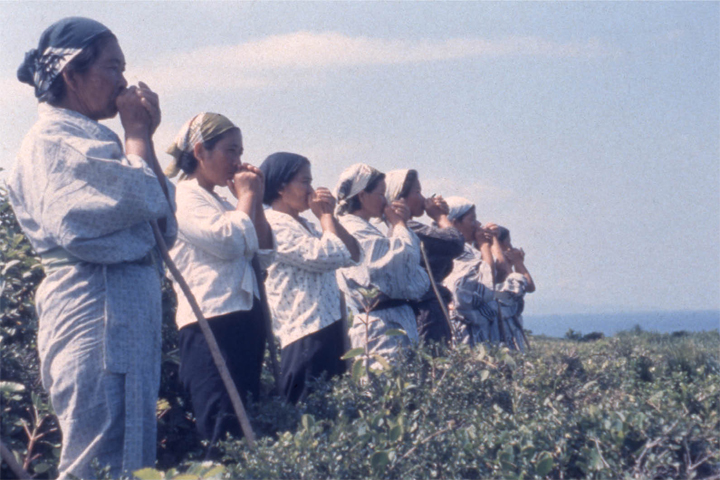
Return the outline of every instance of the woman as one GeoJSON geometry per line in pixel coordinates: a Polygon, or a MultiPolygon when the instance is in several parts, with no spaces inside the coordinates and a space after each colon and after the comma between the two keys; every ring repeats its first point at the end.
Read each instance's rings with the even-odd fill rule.
{"type": "Polygon", "coordinates": [[[28,52],[18,71],[18,80],[33,85],[39,102],[39,119],[25,138],[8,181],[9,197],[21,227],[42,259],[46,275],[35,296],[39,319],[38,342],[43,386],[48,390],[64,438],[59,465],[60,477],[92,478],[91,460],[110,466],[111,476],[154,465],[156,446],[156,405],[160,379],[161,329],[161,296],[160,277],[151,222],[158,222],[170,241],[174,237],[175,225],[168,197],[168,185],[156,160],[151,139],[161,117],[157,97],[145,84],[128,88],[123,74],[125,59],[115,36],[103,25],[90,19],[73,17],[61,20],[44,31],[37,48],[28,52]],[[114,117],[118,112],[124,130],[125,150],[117,135],[97,121],[114,117]]]}
{"type": "Polygon", "coordinates": [[[535,284],[524,263],[525,255],[523,249],[513,248],[509,230],[503,227],[498,227],[498,233],[493,243],[493,252],[497,259],[496,264],[495,295],[501,320],[500,332],[504,341],[510,348],[525,351],[525,336],[523,328],[522,312],[524,308],[524,294],[535,292],[535,284]]]}
{"type": "Polygon", "coordinates": [[[335,199],[327,188],[313,189],[310,163],[307,158],[293,153],[278,152],[271,155],[261,164],[260,169],[265,177],[264,203],[272,207],[266,214],[277,242],[276,261],[270,266],[265,284],[269,303],[272,311],[274,331],[281,341],[281,387],[287,400],[292,403],[305,399],[310,391],[307,381],[324,373],[330,376],[342,374],[346,366],[340,358],[344,352],[344,326],[342,322],[346,312],[341,311],[341,301],[335,275],[337,269],[354,265],[361,260],[361,251],[356,241],[340,224],[334,216],[335,199]],[[300,215],[310,209],[320,222],[322,233],[300,215]]]}
{"type": "Polygon", "coordinates": [[[458,343],[467,343],[472,346],[479,342],[498,341],[496,305],[494,301],[493,260],[491,246],[497,226],[490,223],[483,228],[477,220],[475,204],[462,197],[450,197],[446,200],[449,209],[448,218],[456,229],[461,232],[465,240],[464,252],[454,260],[452,272],[444,281],[444,285],[451,291],[453,298],[451,313],[455,328],[458,343]]]}
{"type": "MultiPolygon", "coordinates": [[[[453,268],[453,260],[463,252],[464,240],[459,231],[453,227],[447,217],[448,211],[447,205],[441,196],[425,199],[422,194],[422,189],[416,170],[396,170],[388,173],[386,177],[386,198],[389,203],[401,200],[407,204],[412,217],[419,217],[426,213],[438,226],[429,226],[412,220],[407,222],[407,226],[418,236],[426,251],[429,262],[429,269],[445,306],[452,300],[451,294],[441,283],[453,268]]],[[[426,342],[435,342],[448,345],[452,338],[451,327],[433,288],[429,288],[419,301],[413,303],[419,335],[426,342]]]]}
{"type": "Polygon", "coordinates": [[[418,336],[415,315],[408,302],[419,299],[430,287],[428,275],[420,265],[421,259],[419,239],[405,224],[410,218],[410,211],[404,202],[396,201],[388,205],[385,199],[385,175],[366,164],[355,164],[342,173],[336,190],[338,201],[338,214],[341,225],[359,242],[365,258],[360,265],[339,270],[338,280],[355,315],[355,320],[349,333],[353,347],[368,347],[369,352],[391,359],[397,356],[401,348],[418,343],[418,336]],[[370,221],[383,218],[391,225],[387,236],[383,235],[370,221]],[[358,288],[379,290],[374,298],[365,298],[358,288]],[[391,329],[402,329],[408,334],[403,336],[388,336],[384,334],[391,329]],[[366,316],[366,307],[372,307],[372,312],[366,316]]]}
{"type": "MultiPolygon", "coordinates": [[[[178,184],[176,191],[178,238],[170,254],[192,291],[215,336],[233,378],[245,402],[249,394],[256,400],[259,394],[261,370],[266,337],[257,281],[251,263],[256,254],[266,262],[272,257],[272,233],[265,217],[262,202],[264,179],[258,168],[240,162],[243,149],[241,131],[227,117],[214,113],[200,113],[187,122],[168,151],[174,158],[167,175],[173,176],[181,169],[185,177],[178,184]],[[214,191],[219,187],[228,187],[237,202],[231,203],[214,191]]],[[[179,378],[190,394],[199,432],[212,445],[229,433],[237,437],[242,435],[230,398],[214,363],[206,340],[186,298],[175,284],[178,298],[176,321],[179,330],[180,364],[179,378]]]]}

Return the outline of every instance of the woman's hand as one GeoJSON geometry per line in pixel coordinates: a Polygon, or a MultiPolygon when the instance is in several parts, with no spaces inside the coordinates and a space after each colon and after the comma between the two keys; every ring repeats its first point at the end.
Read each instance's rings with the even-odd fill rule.
{"type": "Polygon", "coordinates": [[[311,210],[315,216],[319,219],[324,215],[328,214],[333,215],[336,201],[329,189],[322,187],[318,187],[312,195],[309,202],[311,210]]]}
{"type": "Polygon", "coordinates": [[[475,231],[474,240],[478,246],[485,244],[492,244],[493,240],[493,235],[492,231],[489,227],[494,224],[488,224],[484,227],[478,223],[475,231]]]}
{"type": "Polygon", "coordinates": [[[264,177],[259,168],[249,164],[242,164],[234,175],[232,179],[227,181],[227,186],[236,198],[249,194],[255,196],[262,198],[264,191],[264,177]]]}
{"type": "Polygon", "coordinates": [[[428,216],[437,222],[439,222],[439,217],[443,215],[447,215],[449,212],[449,207],[441,195],[429,197],[425,201],[425,211],[428,216]]]}
{"type": "Polygon", "coordinates": [[[523,248],[512,248],[505,252],[505,257],[511,264],[516,265],[523,265],[525,256],[523,248]]]}
{"type": "MultiPolygon", "coordinates": [[[[126,137],[147,136],[149,137],[152,133],[151,129],[152,119],[148,110],[143,103],[143,94],[137,92],[138,87],[132,86],[123,91],[116,99],[116,104],[120,117],[121,123],[125,132],[126,137]]],[[[149,100],[146,99],[145,103],[152,106],[149,100]]]]}
{"type": "Polygon", "coordinates": [[[151,120],[150,127],[150,135],[154,134],[161,121],[161,111],[159,105],[159,96],[154,92],[143,82],[139,82],[136,91],[137,95],[140,97],[142,105],[146,108],[151,120]]]}
{"type": "Polygon", "coordinates": [[[404,201],[395,201],[391,204],[386,206],[384,212],[385,217],[390,224],[394,226],[400,223],[404,224],[411,218],[411,214],[409,209],[404,201]]]}

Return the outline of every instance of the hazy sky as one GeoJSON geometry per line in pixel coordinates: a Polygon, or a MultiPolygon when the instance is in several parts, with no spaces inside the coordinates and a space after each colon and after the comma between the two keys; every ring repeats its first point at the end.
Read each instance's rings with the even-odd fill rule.
{"type": "MultiPolygon", "coordinates": [[[[289,3],[191,2],[2,2],[0,9],[0,105],[3,115],[0,167],[9,168],[23,136],[37,118],[33,90],[14,79],[17,66],[48,24],[69,15],[89,16],[109,26],[118,37],[128,63],[126,75],[131,84],[143,79],[160,94],[164,120],[155,137],[161,164],[169,160],[163,152],[183,123],[201,110],[223,113],[242,128],[245,144],[244,160],[257,165],[269,154],[283,149],[310,157],[316,184],[333,188],[340,172],[352,163],[365,162],[380,169],[417,168],[425,194],[464,195],[476,202],[480,220],[499,223],[511,229],[514,244],[526,250],[526,262],[539,288],[526,301],[526,313],[605,312],[643,310],[720,309],[720,2],[548,2],[425,2],[289,3]]],[[[108,124],[119,132],[118,120],[108,124]]]]}

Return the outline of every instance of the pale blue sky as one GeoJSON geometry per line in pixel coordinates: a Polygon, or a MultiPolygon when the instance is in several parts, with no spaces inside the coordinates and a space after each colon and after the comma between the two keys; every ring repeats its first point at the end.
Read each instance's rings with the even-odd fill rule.
{"type": "Polygon", "coordinates": [[[317,185],[333,187],[342,169],[361,160],[385,171],[395,168],[418,168],[425,193],[466,196],[476,202],[480,221],[494,221],[511,228],[515,245],[523,247],[539,290],[526,300],[526,313],[603,312],[645,310],[720,309],[720,3],[714,2],[517,2],[388,2],[322,3],[161,2],[149,3],[91,2],[3,2],[0,12],[0,105],[5,113],[0,150],[0,167],[9,168],[22,137],[36,117],[32,88],[15,81],[15,71],[26,50],[35,47],[42,29],[63,16],[86,15],[107,24],[116,34],[128,60],[127,80],[144,80],[160,94],[164,120],[155,138],[162,163],[168,162],[163,151],[184,121],[200,111],[217,111],[233,119],[243,129],[247,161],[256,164],[276,150],[296,151],[311,158],[317,185]]]}

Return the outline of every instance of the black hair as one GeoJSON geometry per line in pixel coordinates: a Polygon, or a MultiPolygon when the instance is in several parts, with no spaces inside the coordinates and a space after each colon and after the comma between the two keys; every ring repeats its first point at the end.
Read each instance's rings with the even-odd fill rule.
{"type": "MultiPolygon", "coordinates": [[[[80,74],[87,72],[96,62],[105,46],[112,40],[117,41],[117,37],[110,31],[105,31],[92,40],[79,54],[64,67],[63,71],[79,73],[80,74]]],[[[65,97],[67,91],[63,75],[59,74],[53,81],[47,91],[38,98],[38,102],[45,102],[56,107],[65,97]]],[[[25,69],[18,72],[18,79],[23,82],[28,83],[26,77],[29,77],[32,84],[32,73],[25,69]]]]}
{"type": "Polygon", "coordinates": [[[418,179],[418,171],[411,169],[408,172],[399,195],[398,198],[406,198],[409,194],[413,186],[418,179]]]}
{"type": "MultiPolygon", "coordinates": [[[[373,173],[367,186],[362,190],[369,193],[373,191],[381,181],[385,179],[385,174],[377,171],[373,173]]],[[[348,200],[347,212],[352,213],[360,209],[362,207],[358,194],[348,200]]]]}
{"type": "Polygon", "coordinates": [[[498,241],[503,242],[507,239],[508,239],[510,235],[510,231],[506,228],[501,226],[498,226],[498,241]]]}
{"type": "Polygon", "coordinates": [[[310,166],[310,161],[305,157],[299,154],[284,152],[277,152],[267,157],[259,167],[265,177],[265,190],[263,199],[263,203],[270,206],[276,199],[280,198],[280,191],[289,183],[290,183],[303,167],[310,166]]]}
{"type": "MultiPolygon", "coordinates": [[[[183,151],[178,159],[178,167],[187,175],[194,173],[198,165],[198,160],[195,156],[193,151],[183,151]]],[[[221,140],[228,134],[236,130],[239,131],[239,127],[233,127],[207,141],[203,141],[202,144],[205,149],[209,151],[214,149],[217,143],[221,140]]]]}

